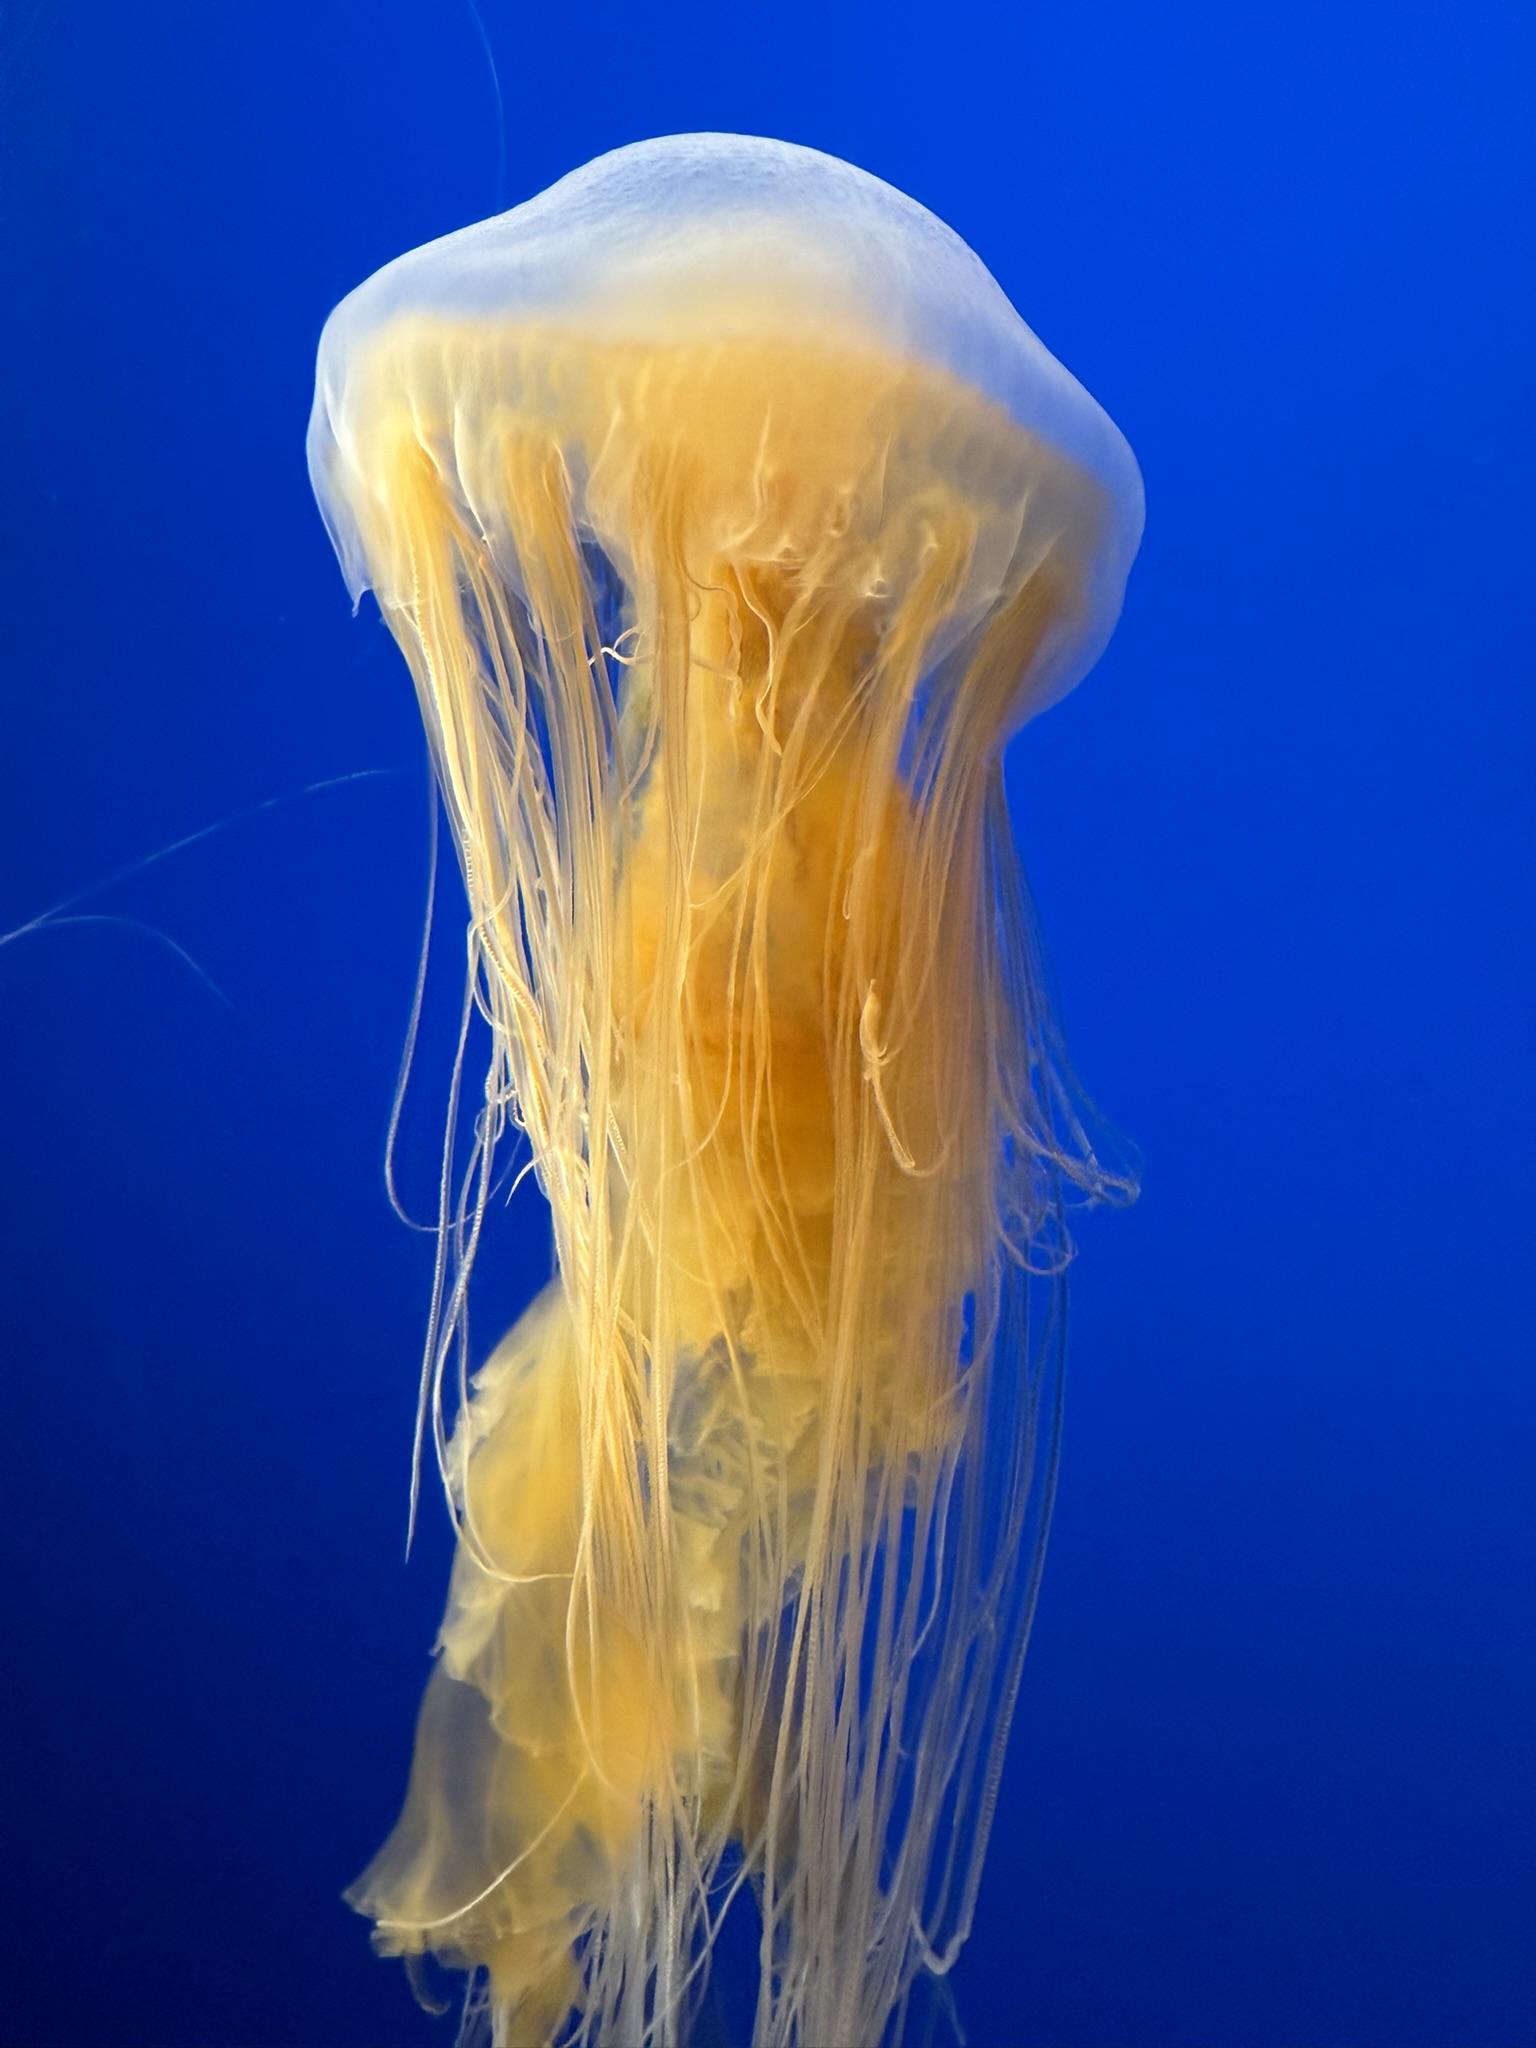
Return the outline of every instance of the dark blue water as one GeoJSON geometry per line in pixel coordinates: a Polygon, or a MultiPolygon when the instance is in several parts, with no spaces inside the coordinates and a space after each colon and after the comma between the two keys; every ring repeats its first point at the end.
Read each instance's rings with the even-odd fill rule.
{"type": "MultiPolygon", "coordinates": [[[[1078,1066],[1147,1162],[1143,1202],[1082,1230],[1059,1515],[976,1929],[956,1986],[974,2041],[1160,2048],[1535,2041],[1536,1257],[1533,917],[1531,11],[1502,1],[1155,5],[522,7],[482,0],[504,104],[508,204],[609,145],[703,126],[778,134],[844,155],[920,197],[977,247],[1031,323],[1125,427],[1146,472],[1150,523],[1121,629],[1098,673],[1017,747],[1011,785],[1078,1066]]],[[[440,1514],[401,1568],[414,1373],[432,1260],[386,1207],[380,1159],[419,940],[428,837],[423,754],[406,676],[372,613],[352,621],[302,466],[313,347],[330,305],[387,257],[495,209],[498,104],[476,20],[448,0],[274,0],[244,9],[167,0],[5,0],[0,27],[0,931],[217,819],[229,827],[77,906],[91,916],[0,948],[4,1540],[1,2040],[19,2047],[446,2043],[337,1899],[394,1818],[444,1580],[440,1514]]],[[[445,943],[402,1151],[405,1195],[424,1210],[457,1000],[453,892],[444,882],[445,943]]],[[[485,1255],[479,1327],[489,1338],[548,1267],[537,1205],[520,1201],[485,1255]]]]}

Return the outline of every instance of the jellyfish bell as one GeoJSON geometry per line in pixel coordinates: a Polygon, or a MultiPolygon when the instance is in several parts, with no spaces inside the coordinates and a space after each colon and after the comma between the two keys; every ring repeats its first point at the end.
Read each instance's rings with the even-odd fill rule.
{"type": "Polygon", "coordinates": [[[1002,792],[1003,742],[1087,669],[1112,630],[1143,516],[1139,473],[1113,423],[1031,334],[971,250],[923,208],[848,164],[778,142],[694,135],[617,150],[513,211],[392,262],[339,306],[323,332],[308,451],[315,490],[354,598],[371,587],[412,669],[470,903],[470,993],[490,1025],[491,1057],[462,1198],[445,1212],[424,1398],[460,1543],[402,1820],[352,1894],[383,1949],[476,1971],[473,2005],[498,2041],[683,2040],[730,1899],[749,1898],[758,1926],[757,2042],[880,2042],[920,1973],[947,1970],[967,1932],[1051,1500],[1066,1201],[1126,1197],[1129,1179],[1096,1156],[1045,1010],[1002,792]],[[524,1133],[552,1216],[559,1274],[469,1383],[466,1289],[499,1146],[524,1133]]]}
{"type": "Polygon", "coordinates": [[[820,152],[766,139],[694,134],[640,143],[604,155],[512,211],[423,246],[386,265],[334,309],[322,336],[308,446],[311,477],[354,600],[372,583],[368,557],[349,499],[356,484],[360,355],[395,323],[544,325],[571,342],[617,340],[661,346],[691,340],[823,338],[952,374],[1100,486],[1104,526],[1079,566],[1088,582],[1081,634],[1050,684],[1059,695],[1093,664],[1112,631],[1143,522],[1142,485],[1132,452],[1111,419],[1030,331],[975,253],[932,213],[879,179],[820,152]]]}

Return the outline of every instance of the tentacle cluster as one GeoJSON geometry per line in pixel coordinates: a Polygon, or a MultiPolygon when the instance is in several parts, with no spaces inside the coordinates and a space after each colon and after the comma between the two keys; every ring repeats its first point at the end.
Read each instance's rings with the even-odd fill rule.
{"type": "Polygon", "coordinates": [[[1050,1505],[1056,1442],[1064,1201],[1129,1192],[1091,1147],[1048,1022],[1003,800],[1000,750],[1077,616],[1102,501],[1087,477],[957,378],[894,356],[812,340],[621,345],[518,321],[451,322],[419,315],[386,324],[350,369],[348,507],[374,590],[413,670],[470,901],[469,986],[494,1043],[468,1188],[444,1206],[443,1258],[424,1394],[460,1544],[403,1819],[352,1895],[387,1950],[475,1968],[497,2041],[668,2043],[685,2037],[722,1912],[747,1886],[761,1925],[758,2044],[878,2043],[920,1970],[945,1971],[967,1931],[1050,1505]],[[522,1130],[552,1213],[559,1275],[468,1385],[465,1292],[496,1155],[522,1130]]]}

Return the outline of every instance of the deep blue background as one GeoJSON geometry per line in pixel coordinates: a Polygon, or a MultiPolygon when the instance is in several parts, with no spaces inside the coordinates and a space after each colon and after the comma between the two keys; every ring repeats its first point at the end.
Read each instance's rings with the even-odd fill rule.
{"type": "MultiPolygon", "coordinates": [[[[1061,1505],[978,1922],[957,1987],[980,2044],[1522,2044],[1536,2039],[1536,1667],[1532,803],[1532,9],[1503,0],[945,4],[482,5],[506,110],[505,203],[623,140],[709,126],[777,134],[843,154],[922,199],[975,245],[1032,324],[1127,430],[1146,474],[1150,524],[1121,629],[1098,673],[1015,750],[1014,804],[1082,1075],[1147,1160],[1142,1204],[1082,1230],[1061,1505]]],[[[459,0],[5,0],[0,27],[0,932],[215,819],[231,825],[81,906],[174,939],[226,1000],[158,939],[123,921],[61,926],[0,948],[0,1308],[4,1336],[0,2040],[13,2045],[446,2043],[337,1899],[395,1814],[447,1558],[439,1512],[401,1569],[410,1408],[431,1258],[385,1207],[380,1155],[420,934],[427,837],[423,753],[405,672],[371,610],[352,621],[301,461],[314,343],[329,306],[386,258],[497,206],[497,105],[479,28],[459,0]],[[253,807],[362,768],[390,772],[251,814],[253,807]]],[[[459,958],[448,886],[421,1091],[406,1121],[406,1192],[425,1207],[459,958]]],[[[480,1331],[492,1337],[548,1260],[536,1207],[522,1204],[487,1254],[480,1331]]]]}

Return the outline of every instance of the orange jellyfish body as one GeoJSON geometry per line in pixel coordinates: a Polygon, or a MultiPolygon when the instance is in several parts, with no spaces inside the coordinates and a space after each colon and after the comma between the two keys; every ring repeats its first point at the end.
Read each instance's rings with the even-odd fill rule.
{"type": "Polygon", "coordinates": [[[758,2044],[876,2044],[920,1972],[947,1969],[967,1931],[1044,1534],[1054,1462],[1064,1199],[1130,1192],[1090,1147],[1042,1005],[1002,792],[1004,740],[1090,664],[1112,627],[1141,522],[1140,479],[1116,429],[1038,344],[966,247],[912,201],[832,158],[744,137],[684,137],[616,152],[521,208],[392,264],[336,310],[323,337],[309,461],[353,593],[371,586],[412,668],[469,895],[472,991],[492,1027],[484,1112],[428,1354],[428,1402],[460,1543],[403,1817],[352,1895],[384,1950],[475,1970],[474,2010],[498,2042],[686,2040],[722,1912],[746,1888],[759,1921],[758,2044]],[[492,1159],[514,1128],[526,1134],[553,1220],[559,1274],[442,1417],[492,1159]]]}

